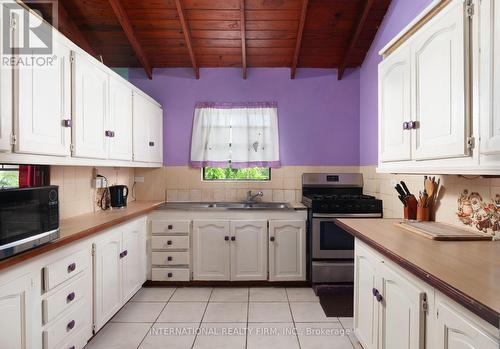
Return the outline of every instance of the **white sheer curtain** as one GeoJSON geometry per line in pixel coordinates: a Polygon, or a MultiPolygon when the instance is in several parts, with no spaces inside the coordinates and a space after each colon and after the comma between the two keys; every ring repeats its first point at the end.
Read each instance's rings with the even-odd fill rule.
{"type": "Polygon", "coordinates": [[[198,103],[195,109],[191,148],[191,166],[196,167],[230,167],[236,168],[257,167],[280,167],[277,107],[276,103],[247,103],[243,104],[221,103],[198,103]]]}

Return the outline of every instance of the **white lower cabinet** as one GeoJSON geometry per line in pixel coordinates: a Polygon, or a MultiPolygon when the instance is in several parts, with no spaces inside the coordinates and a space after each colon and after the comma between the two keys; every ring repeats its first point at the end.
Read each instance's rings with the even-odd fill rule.
{"type": "Polygon", "coordinates": [[[146,224],[145,217],[130,223],[126,223],[107,232],[94,244],[94,330],[98,331],[130,298],[141,286],[146,279],[146,224]]]}
{"type": "Polygon", "coordinates": [[[306,279],[306,230],[305,221],[286,221],[277,220],[275,221],[269,221],[269,281],[297,281],[306,279]]]}
{"type": "Polygon", "coordinates": [[[32,348],[31,338],[33,329],[31,324],[32,318],[32,277],[28,274],[9,281],[3,281],[0,285],[0,348],[25,349],[32,348]]]}
{"type": "Polygon", "coordinates": [[[355,250],[354,327],[356,336],[364,349],[495,349],[499,347],[498,330],[464,309],[448,298],[442,295],[438,291],[385,258],[363,243],[356,239],[355,250]]]}
{"type": "Polygon", "coordinates": [[[267,258],[268,252],[267,237],[268,233],[267,221],[231,221],[230,225],[231,247],[230,245],[231,263],[231,280],[237,281],[242,280],[267,280],[267,258]]]}
{"type": "Polygon", "coordinates": [[[193,280],[230,280],[231,276],[230,267],[230,225],[229,221],[215,221],[208,220],[204,221],[193,221],[193,280]]]}

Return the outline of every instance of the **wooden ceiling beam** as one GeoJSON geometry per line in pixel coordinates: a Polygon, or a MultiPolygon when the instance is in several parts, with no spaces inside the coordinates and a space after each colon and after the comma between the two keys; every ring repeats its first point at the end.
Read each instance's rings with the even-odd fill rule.
{"type": "Polygon", "coordinates": [[[186,20],[183,8],[180,0],[175,0],[176,7],[180,23],[183,31],[184,37],[191,61],[195,74],[196,79],[199,79],[199,70],[193,48],[192,43],[191,36],[188,24],[186,20]]]}
{"type": "Polygon", "coordinates": [[[341,80],[344,74],[349,61],[349,59],[357,43],[363,28],[366,22],[369,13],[374,3],[374,0],[365,0],[364,8],[356,24],[355,29],[351,38],[347,49],[344,55],[340,65],[338,69],[338,80],[341,80]]]}
{"type": "Polygon", "coordinates": [[[300,52],[301,47],[302,39],[305,23],[307,12],[308,0],[303,0],[300,20],[297,35],[296,43],[294,53],[291,70],[291,79],[295,78],[300,52]]]}
{"type": "Polygon", "coordinates": [[[247,66],[246,45],[246,32],[245,11],[245,0],[240,0],[240,25],[241,39],[242,61],[243,79],[247,79],[247,66]]]}
{"type": "Polygon", "coordinates": [[[121,0],[108,0],[111,6],[113,11],[117,18],[136,56],[143,67],[149,79],[152,79],[152,67],[147,56],[144,51],[136,36],[131,23],[127,14],[120,1],[121,0]]]}

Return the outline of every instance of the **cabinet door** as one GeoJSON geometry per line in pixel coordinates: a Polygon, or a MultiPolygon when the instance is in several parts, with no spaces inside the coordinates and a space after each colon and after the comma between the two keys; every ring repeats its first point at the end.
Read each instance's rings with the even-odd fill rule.
{"type": "Polygon", "coordinates": [[[411,160],[411,131],[403,128],[403,123],[411,121],[410,107],[411,109],[410,57],[409,46],[403,46],[381,62],[379,66],[379,129],[380,161],[385,162],[411,160]]]}
{"type": "Polygon", "coordinates": [[[378,323],[377,319],[378,313],[378,304],[373,294],[373,290],[377,287],[376,279],[377,275],[376,267],[379,262],[375,257],[357,244],[355,250],[355,267],[354,302],[354,325],[356,336],[365,349],[373,349],[377,348],[377,337],[378,323]]]}
{"type": "Polygon", "coordinates": [[[107,144],[105,135],[108,107],[108,74],[98,66],[97,62],[93,62],[89,59],[77,53],[74,53],[73,70],[73,141],[74,147],[73,152],[73,156],[91,158],[107,158],[107,144]]]}
{"type": "Polygon", "coordinates": [[[193,221],[193,280],[230,280],[230,234],[228,221],[193,221]]]}
{"type": "Polygon", "coordinates": [[[31,342],[32,329],[31,325],[32,317],[31,313],[32,309],[31,302],[31,275],[26,275],[0,286],[0,334],[0,348],[25,349],[32,347],[31,342]]]}
{"type": "Polygon", "coordinates": [[[132,90],[128,85],[115,78],[111,78],[110,81],[109,93],[110,97],[110,109],[107,130],[113,132],[108,136],[109,148],[109,158],[115,160],[132,160],[132,90]]]}
{"type": "Polygon", "coordinates": [[[465,18],[465,1],[452,1],[452,3],[424,26],[415,36],[411,46],[413,99],[412,106],[412,113],[417,124],[414,159],[420,160],[440,158],[451,158],[469,156],[469,151],[466,140],[469,134],[469,126],[470,114],[468,110],[469,99],[467,95],[469,89],[465,87],[466,81],[467,62],[464,57],[468,52],[468,40],[466,36],[466,27],[469,23],[465,18]]]}
{"type": "MultiPolygon", "coordinates": [[[[61,42],[57,34],[53,31],[53,56],[41,55],[34,52],[29,58],[41,64],[20,65],[15,71],[16,93],[14,101],[16,113],[14,121],[16,138],[15,152],[22,153],[61,156],[70,156],[71,132],[70,125],[64,125],[64,120],[71,121],[71,90],[70,49],[61,42]]],[[[54,30],[47,24],[42,26],[42,30],[49,32],[54,30]]]]}
{"type": "Polygon", "coordinates": [[[292,281],[305,280],[305,273],[306,263],[305,258],[306,252],[305,229],[305,221],[269,221],[269,281],[292,281]]]}
{"type": "Polygon", "coordinates": [[[455,309],[441,300],[437,305],[437,320],[436,324],[437,328],[436,332],[438,342],[436,348],[441,349],[498,349],[499,345],[498,341],[491,337],[476,324],[469,319],[457,309],[455,309]]]}
{"type": "MultiPolygon", "coordinates": [[[[11,150],[11,145],[12,121],[13,117],[12,102],[12,84],[13,68],[2,65],[0,68],[0,152],[9,151],[11,150]]],[[[5,26],[3,24],[0,28],[0,46],[2,50],[0,50],[0,62],[4,62],[4,57],[8,58],[3,52],[4,45],[3,38],[4,33],[3,31],[5,26]]],[[[0,16],[3,16],[4,3],[0,3],[0,16]]]]}
{"type": "Polygon", "coordinates": [[[151,111],[151,103],[142,95],[134,91],[133,96],[133,160],[141,162],[150,162],[149,130],[150,126],[149,126],[151,111]]]}
{"type": "Polygon", "coordinates": [[[124,302],[128,301],[142,286],[146,279],[146,221],[143,219],[123,225],[123,251],[126,255],[122,257],[123,269],[123,290],[124,302]]]}
{"type": "Polygon", "coordinates": [[[105,234],[104,238],[94,244],[94,315],[95,331],[97,331],[121,308],[123,296],[122,284],[122,265],[120,257],[122,251],[122,232],[119,230],[111,230],[105,234]]]}
{"type": "Polygon", "coordinates": [[[482,16],[480,33],[481,37],[481,62],[480,66],[481,100],[480,112],[481,138],[481,153],[489,155],[500,154],[500,63],[498,57],[500,57],[500,2],[493,0],[485,0],[480,3],[482,16]]]}
{"type": "Polygon", "coordinates": [[[231,233],[231,280],[267,280],[267,256],[268,252],[267,239],[267,221],[231,221],[230,225],[231,233]]]}
{"type": "Polygon", "coordinates": [[[161,107],[152,104],[151,109],[149,129],[149,142],[148,144],[150,148],[150,162],[161,163],[163,162],[163,111],[161,107]]]}
{"type": "Polygon", "coordinates": [[[381,265],[377,268],[380,272],[380,286],[378,289],[383,298],[380,302],[379,331],[379,348],[392,349],[424,349],[425,315],[422,304],[426,297],[425,292],[419,289],[402,276],[400,272],[394,271],[386,265],[381,265]]]}

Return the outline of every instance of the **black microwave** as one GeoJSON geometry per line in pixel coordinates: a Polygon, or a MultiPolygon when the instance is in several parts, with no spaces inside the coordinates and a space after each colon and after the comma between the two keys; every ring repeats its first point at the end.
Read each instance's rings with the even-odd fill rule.
{"type": "Polygon", "coordinates": [[[4,189],[0,190],[0,260],[4,259],[49,242],[59,237],[59,213],[58,186],[47,186],[43,187],[27,188],[4,189]]]}

